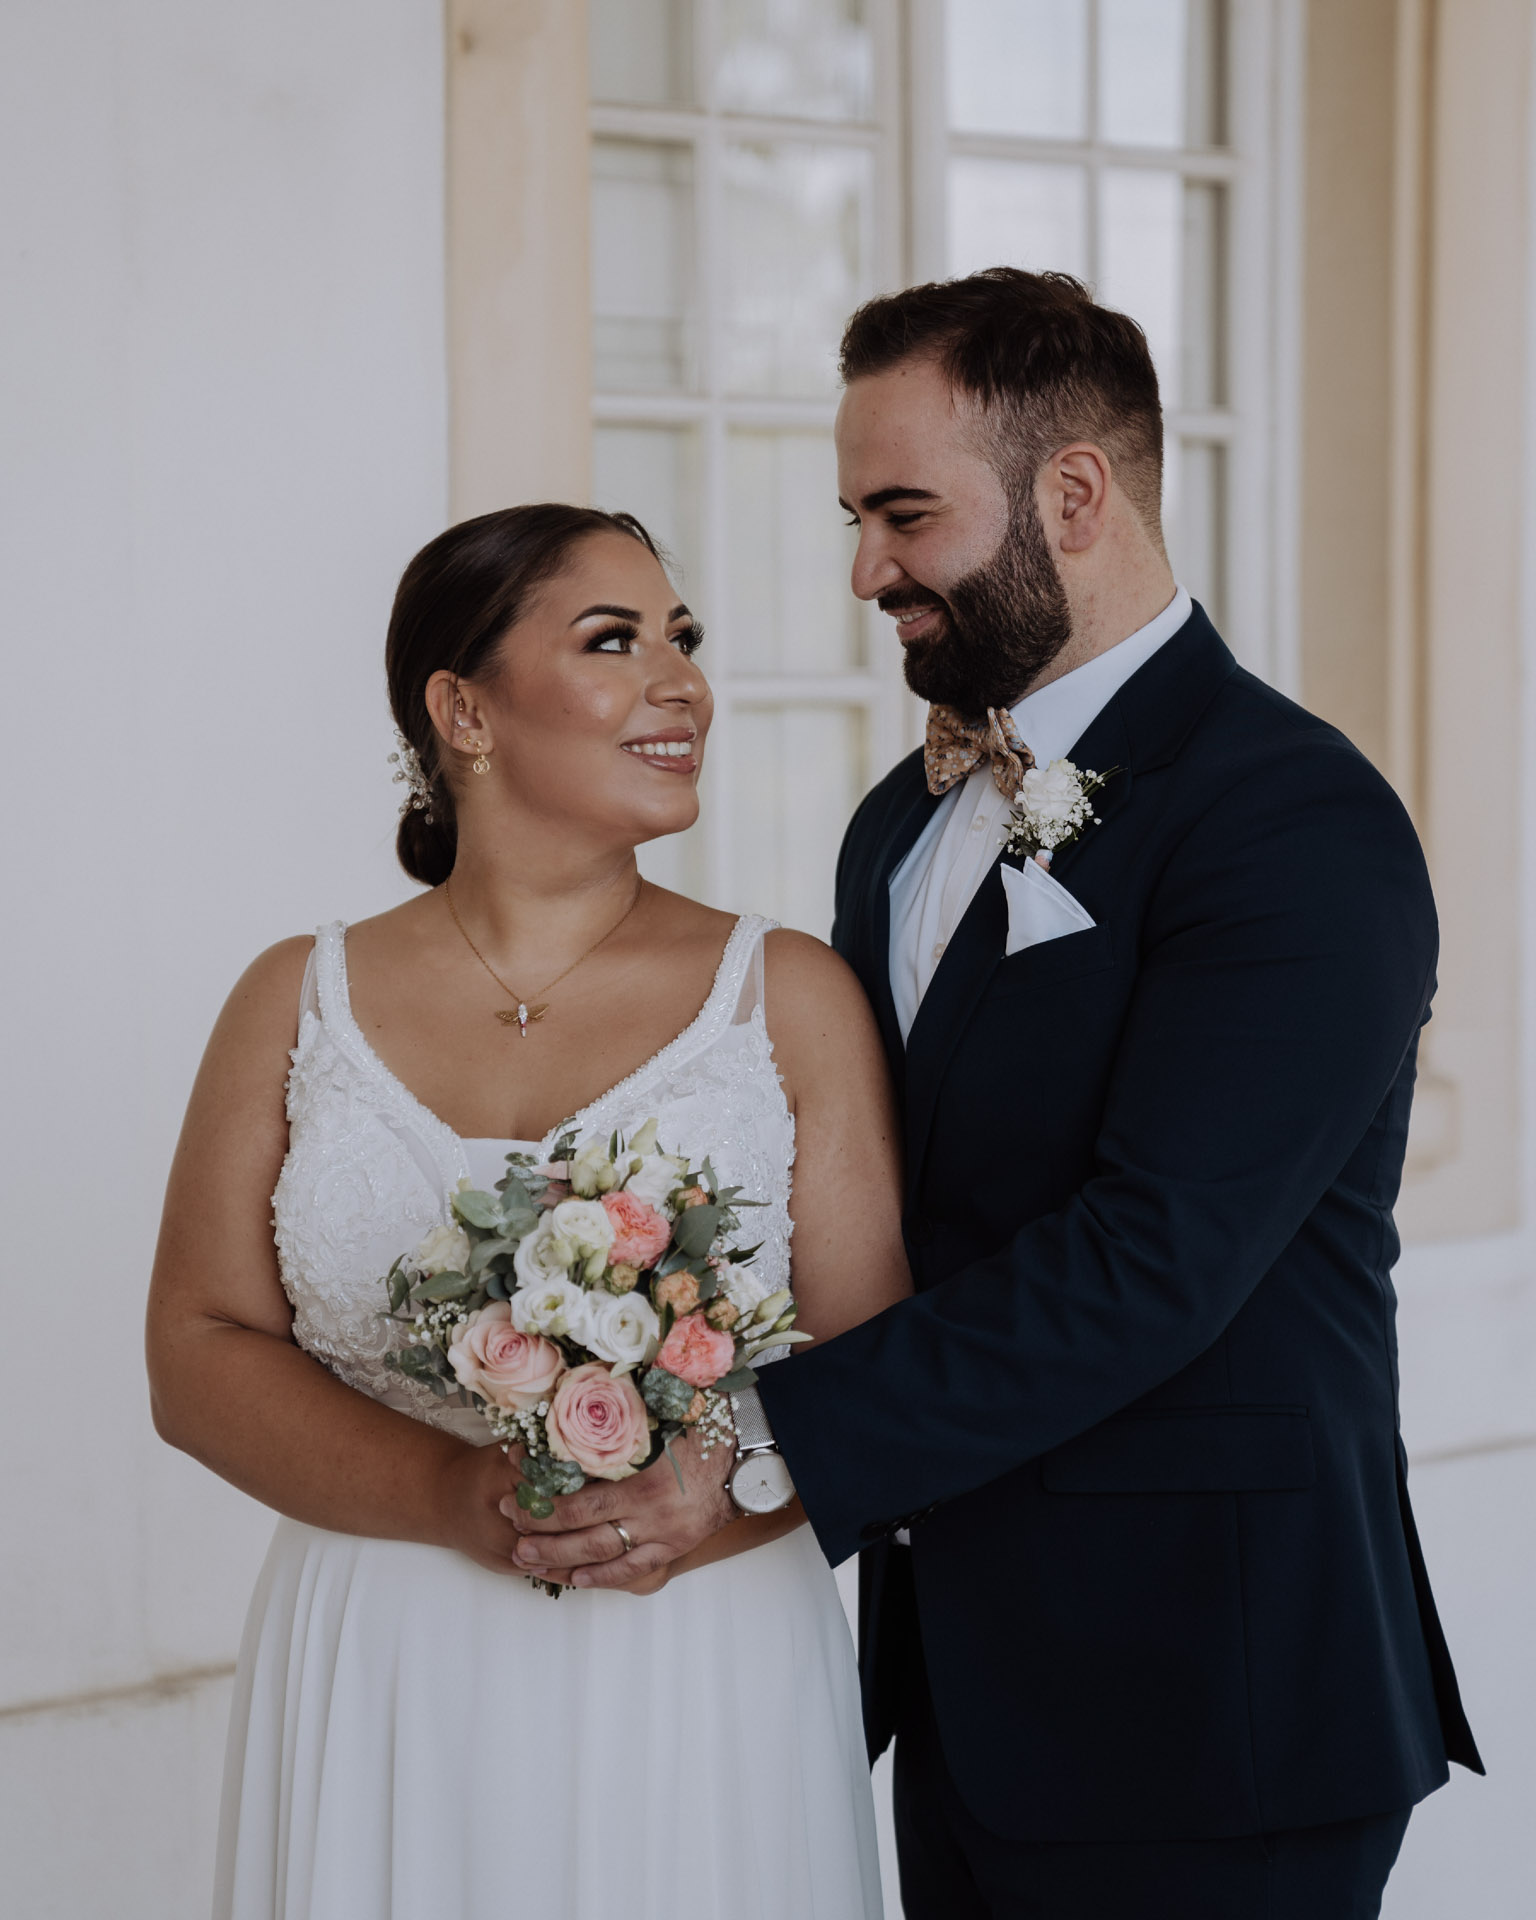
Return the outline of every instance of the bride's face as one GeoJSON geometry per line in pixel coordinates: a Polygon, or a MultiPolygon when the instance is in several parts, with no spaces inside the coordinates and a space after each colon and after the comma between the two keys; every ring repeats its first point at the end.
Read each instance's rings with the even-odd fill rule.
{"type": "Polygon", "coordinates": [[[502,643],[493,668],[480,680],[460,683],[451,744],[459,764],[460,825],[469,827],[479,800],[511,802],[518,812],[553,816],[565,829],[584,826],[598,837],[636,843],[681,831],[696,820],[698,779],[713,708],[709,686],[692,657],[703,634],[650,550],[625,533],[592,534],[571,551],[561,572],[543,584],[502,643]],[[462,778],[473,755],[464,741],[487,745],[490,776],[462,778]]]}

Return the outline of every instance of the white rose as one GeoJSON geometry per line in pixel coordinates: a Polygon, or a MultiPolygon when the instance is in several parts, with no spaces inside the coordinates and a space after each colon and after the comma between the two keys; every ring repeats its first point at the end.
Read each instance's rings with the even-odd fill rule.
{"type": "Polygon", "coordinates": [[[625,1189],[669,1219],[673,1211],[668,1204],[669,1196],[681,1186],[688,1170],[687,1160],[665,1153],[653,1153],[642,1157],[639,1168],[625,1181],[625,1189]]]}
{"type": "Polygon", "coordinates": [[[466,1272],[472,1246],[467,1235],[456,1223],[444,1223],[433,1227],[410,1257],[409,1265],[424,1276],[433,1276],[447,1271],[466,1272]]]}
{"type": "Polygon", "coordinates": [[[605,1293],[595,1293],[585,1296],[587,1315],[584,1342],[600,1358],[621,1366],[640,1366],[653,1357],[659,1343],[659,1320],[649,1301],[639,1292],[616,1297],[605,1293]]]}
{"type": "Polygon", "coordinates": [[[736,1308],[744,1321],[750,1318],[757,1306],[774,1291],[759,1275],[755,1269],[722,1261],[716,1268],[719,1289],[736,1308]]]}
{"type": "Polygon", "coordinates": [[[597,1253],[605,1253],[613,1243],[615,1231],[612,1219],[599,1201],[579,1199],[561,1202],[553,1208],[548,1216],[556,1236],[570,1243],[577,1257],[585,1259],[597,1253]]]}
{"type": "Polygon", "coordinates": [[[1077,823],[1083,804],[1082,783],[1076,770],[1068,761],[1058,760],[1045,769],[1032,768],[1023,775],[1021,802],[1031,818],[1043,825],[1070,826],[1077,823]]]}
{"type": "Polygon", "coordinates": [[[514,1274],[519,1284],[525,1287],[538,1284],[553,1278],[565,1279],[577,1256],[571,1243],[555,1233],[551,1215],[546,1212],[535,1228],[520,1241],[514,1256],[514,1274]]]}
{"type": "Polygon", "coordinates": [[[581,1148],[569,1163],[569,1178],[575,1193],[588,1199],[612,1189],[618,1185],[618,1173],[608,1153],[606,1141],[598,1139],[581,1148]]]}
{"type": "Polygon", "coordinates": [[[512,1324],[519,1332],[566,1338],[586,1344],[588,1297],[581,1288],[562,1278],[550,1278],[518,1288],[509,1303],[512,1324]]]}

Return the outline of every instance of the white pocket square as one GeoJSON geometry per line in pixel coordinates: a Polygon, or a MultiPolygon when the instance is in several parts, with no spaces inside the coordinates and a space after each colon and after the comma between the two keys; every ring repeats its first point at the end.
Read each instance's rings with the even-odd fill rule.
{"type": "Polygon", "coordinates": [[[1096,923],[1083,905],[1031,858],[1020,869],[1001,862],[1000,869],[1008,906],[1008,931],[1004,955],[1010,956],[1027,948],[1075,932],[1093,928],[1096,923]]]}

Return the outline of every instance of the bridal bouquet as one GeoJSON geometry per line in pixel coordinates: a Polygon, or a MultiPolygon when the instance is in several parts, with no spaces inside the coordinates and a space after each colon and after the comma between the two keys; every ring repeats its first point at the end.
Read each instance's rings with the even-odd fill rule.
{"type": "Polygon", "coordinates": [[[642,1469],[685,1430],[698,1429],[707,1450],[732,1432],[727,1396],[753,1381],[752,1360],[766,1349],[808,1338],[793,1331],[795,1309],[787,1288],[771,1292],[750,1268],[757,1248],[729,1244],[740,1228],[738,1210],[759,1204],[717,1181],[707,1156],[698,1169],[657,1147],[657,1121],[649,1120],[628,1139],[561,1137],[546,1165],[514,1152],[493,1194],[461,1186],[450,1198],[450,1218],[396,1260],[385,1277],[391,1319],[403,1328],[402,1345],[384,1356],[386,1365],[435,1394],[478,1409],[503,1445],[523,1448],[518,1503],[538,1518],[551,1515],[553,1497],[576,1491],[590,1478],[619,1480],[642,1469]]]}

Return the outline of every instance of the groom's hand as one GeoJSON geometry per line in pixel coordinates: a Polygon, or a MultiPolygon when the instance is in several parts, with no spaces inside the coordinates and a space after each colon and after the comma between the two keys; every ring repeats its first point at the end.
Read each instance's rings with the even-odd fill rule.
{"type": "Polygon", "coordinates": [[[688,1434],[641,1473],[619,1482],[592,1481],[578,1492],[557,1499],[552,1519],[534,1520],[510,1497],[502,1499],[501,1510],[523,1534],[515,1553],[516,1564],[525,1571],[574,1586],[640,1591],[663,1584],[666,1569],[738,1516],[724,1484],[735,1456],[730,1444],[716,1444],[706,1458],[695,1435],[688,1434]],[[634,1544],[626,1550],[620,1525],[634,1544]]]}

